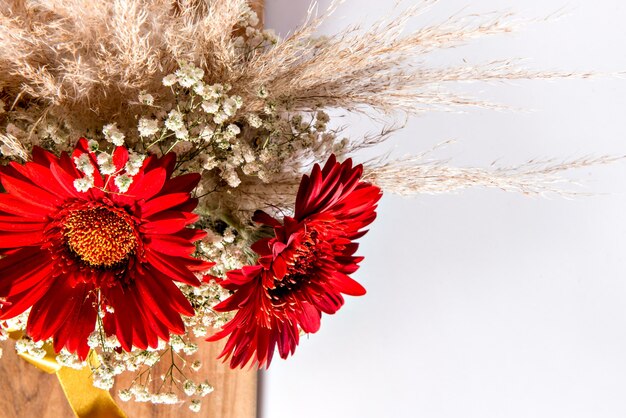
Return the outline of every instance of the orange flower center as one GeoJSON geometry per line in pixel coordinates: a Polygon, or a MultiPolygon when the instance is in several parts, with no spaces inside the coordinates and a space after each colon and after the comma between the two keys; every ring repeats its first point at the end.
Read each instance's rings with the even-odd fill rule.
{"type": "Polygon", "coordinates": [[[128,221],[117,213],[105,207],[94,208],[74,211],[69,214],[65,220],[65,227],[64,234],[68,247],[84,262],[95,267],[110,267],[124,261],[135,249],[137,244],[133,228],[128,221]]]}

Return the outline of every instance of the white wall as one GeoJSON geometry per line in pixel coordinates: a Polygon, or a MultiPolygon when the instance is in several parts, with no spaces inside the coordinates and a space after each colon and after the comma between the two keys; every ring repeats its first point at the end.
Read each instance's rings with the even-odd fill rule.
{"type": "MultiPolygon", "coordinates": [[[[361,240],[362,268],[354,275],[369,291],[365,297],[348,299],[346,306],[334,317],[324,316],[320,332],[304,339],[293,357],[287,361],[275,360],[265,375],[262,406],[263,418],[499,417],[626,417],[626,162],[609,167],[583,170],[578,175],[597,196],[573,200],[528,198],[495,190],[468,190],[451,195],[423,196],[407,199],[385,195],[370,233],[361,240]]],[[[432,114],[412,121],[393,143],[399,155],[423,150],[450,137],[459,142],[438,153],[462,165],[486,165],[496,159],[503,163],[519,163],[533,157],[626,154],[626,79],[602,78],[590,81],[522,82],[511,84],[465,86],[468,91],[534,112],[470,111],[464,114],[432,114]]],[[[443,0],[411,26],[430,23],[467,7],[467,12],[514,10],[527,17],[543,17],[566,5],[570,15],[557,21],[533,25],[515,34],[480,40],[471,45],[431,57],[430,64],[514,57],[532,58],[528,65],[544,69],[626,70],[626,3],[621,0],[443,0]]],[[[353,22],[369,22],[393,8],[394,0],[349,0],[323,28],[327,34],[353,22]]],[[[308,0],[267,0],[267,25],[284,34],[303,20],[308,0]]],[[[358,118],[355,133],[367,127],[358,118]]]]}

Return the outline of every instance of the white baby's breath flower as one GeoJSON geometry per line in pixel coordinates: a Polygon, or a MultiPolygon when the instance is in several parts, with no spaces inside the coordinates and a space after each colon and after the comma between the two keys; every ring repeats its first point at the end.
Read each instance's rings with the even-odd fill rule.
{"type": "Polygon", "coordinates": [[[93,177],[82,177],[84,178],[75,179],[73,183],[74,188],[79,192],[86,192],[93,187],[94,187],[94,181],[93,177]]]}
{"type": "Polygon", "coordinates": [[[177,138],[181,140],[188,140],[189,138],[189,134],[188,130],[184,127],[182,127],[182,128],[176,131],[175,132],[176,139],[177,138]]]}
{"type": "Polygon", "coordinates": [[[159,130],[159,125],[158,120],[144,118],[140,118],[138,125],[138,129],[140,137],[149,137],[155,135],[159,130]]]}
{"type": "Polygon", "coordinates": [[[138,96],[138,98],[139,102],[144,104],[147,105],[152,106],[154,102],[154,97],[150,94],[142,91],[138,96]]]}
{"type": "Polygon", "coordinates": [[[204,75],[204,71],[190,64],[182,64],[180,68],[175,72],[177,78],[180,85],[187,88],[191,87],[201,80],[204,75]]]}
{"type": "Polygon", "coordinates": [[[195,384],[193,381],[187,380],[183,383],[183,390],[187,396],[191,396],[195,394],[197,389],[195,384]]]}
{"type": "Polygon", "coordinates": [[[177,83],[177,76],[174,74],[170,74],[166,76],[165,76],[162,81],[163,85],[167,87],[172,86],[177,83]]]}
{"type": "Polygon", "coordinates": [[[99,166],[99,169],[102,174],[107,175],[113,174],[117,170],[113,162],[111,155],[105,152],[101,152],[97,157],[97,162],[99,166]]]}
{"type": "Polygon", "coordinates": [[[198,81],[193,87],[193,91],[197,94],[201,96],[205,96],[207,93],[207,85],[201,81],[198,81]]]}
{"type": "Polygon", "coordinates": [[[219,125],[223,124],[227,119],[228,121],[228,116],[224,113],[222,112],[220,112],[216,114],[213,119],[214,122],[219,125]]]}
{"type": "Polygon", "coordinates": [[[189,409],[193,412],[198,413],[201,409],[201,402],[198,400],[192,400],[189,406],[189,409]]]}
{"type": "Polygon", "coordinates": [[[258,90],[257,94],[259,98],[263,99],[267,98],[269,94],[268,93],[267,88],[266,90],[265,86],[260,86],[258,90]]]}
{"type": "Polygon", "coordinates": [[[227,128],[227,131],[230,135],[235,136],[239,135],[241,131],[239,127],[240,126],[238,126],[234,124],[230,124],[227,128]]]}
{"type": "Polygon", "coordinates": [[[183,352],[187,355],[192,355],[198,351],[198,345],[194,343],[187,343],[183,349],[183,352]]]}
{"type": "Polygon", "coordinates": [[[219,109],[219,105],[217,102],[211,101],[203,101],[201,105],[202,108],[204,112],[211,114],[215,114],[219,109]]]}
{"type": "Polygon", "coordinates": [[[201,139],[205,140],[206,141],[210,140],[213,137],[214,133],[213,128],[212,130],[209,126],[205,126],[201,131],[199,135],[201,139]]]}
{"type": "Polygon", "coordinates": [[[95,152],[99,149],[99,145],[98,141],[93,140],[89,140],[88,143],[88,147],[91,152],[95,152]]]}
{"type": "Polygon", "coordinates": [[[238,187],[241,183],[241,180],[234,169],[230,168],[229,168],[222,171],[221,176],[227,183],[230,187],[234,188],[238,187]]]}
{"type": "Polygon", "coordinates": [[[136,175],[139,171],[142,166],[145,159],[146,155],[135,152],[133,150],[129,150],[129,157],[125,167],[124,166],[127,175],[132,176],[136,175]]]}
{"type": "Polygon", "coordinates": [[[248,122],[252,128],[260,128],[262,125],[262,121],[260,117],[258,115],[254,114],[249,114],[247,117],[248,122]]]}
{"type": "Polygon", "coordinates": [[[203,397],[214,391],[214,389],[211,385],[206,382],[198,384],[197,387],[197,393],[201,396],[203,397]]]}
{"type": "Polygon", "coordinates": [[[112,123],[104,126],[102,130],[106,140],[110,142],[117,146],[121,146],[124,145],[124,140],[125,136],[117,127],[117,123],[112,123]]]}
{"type": "Polygon", "coordinates": [[[114,182],[120,192],[123,193],[127,192],[129,188],[132,183],[132,177],[126,174],[122,174],[115,177],[114,182]]]}
{"type": "Polygon", "coordinates": [[[195,360],[190,366],[192,370],[197,372],[202,366],[202,365],[201,361],[197,360],[195,360]]]}
{"type": "Polygon", "coordinates": [[[185,343],[182,339],[182,338],[176,335],[172,336],[172,337],[170,341],[170,345],[175,352],[179,352],[185,347],[185,343]]]}
{"type": "Polygon", "coordinates": [[[89,336],[87,342],[88,346],[93,349],[94,348],[98,347],[100,344],[100,335],[98,331],[93,331],[89,336]]]}
{"type": "Polygon", "coordinates": [[[89,176],[93,175],[95,169],[91,161],[90,157],[87,153],[83,153],[77,157],[74,157],[74,162],[77,169],[82,172],[89,176]]]}
{"type": "Polygon", "coordinates": [[[128,389],[124,389],[124,390],[119,391],[118,395],[121,401],[125,402],[129,401],[132,397],[132,396],[131,392],[128,389]]]}
{"type": "Polygon", "coordinates": [[[171,110],[169,113],[167,118],[165,122],[165,126],[170,130],[175,132],[183,128],[184,126],[183,114],[177,110],[171,110]]]}
{"type": "Polygon", "coordinates": [[[237,103],[231,98],[227,98],[222,104],[222,110],[227,116],[231,117],[236,113],[237,107],[237,103]]]}

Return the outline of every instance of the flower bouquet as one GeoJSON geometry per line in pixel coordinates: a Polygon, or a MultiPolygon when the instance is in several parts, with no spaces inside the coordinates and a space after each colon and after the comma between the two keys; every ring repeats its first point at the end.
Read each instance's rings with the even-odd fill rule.
{"type": "Polygon", "coordinates": [[[15,340],[16,353],[39,367],[56,373],[77,416],[125,416],[107,392],[115,386],[114,396],[123,401],[184,405],[194,412],[201,410],[201,399],[214,390],[205,370],[222,361],[232,368],[268,367],[276,355],[284,359],[294,353],[302,334],[312,334],[319,330],[322,316],[338,313],[347,296],[363,296],[366,290],[353,276],[362,261],[357,244],[374,220],[382,192],[406,194],[445,192],[476,185],[526,193],[576,193],[561,187],[563,170],[612,161],[606,157],[556,163],[535,161],[515,167],[461,168],[430,159],[427,153],[400,159],[381,157],[358,164],[359,152],[384,142],[397,128],[397,116],[469,106],[498,107],[445,89],[452,82],[583,77],[589,75],[526,70],[511,61],[441,68],[409,64],[417,57],[479,37],[511,31],[508,17],[460,16],[403,36],[402,26],[434,3],[424,0],[401,15],[367,29],[349,28],[333,37],[316,37],[315,30],[333,9],[317,15],[313,9],[305,25],[282,40],[260,27],[259,16],[246,1],[180,0],[119,1],[41,0],[32,2],[6,1],[0,5],[1,112],[0,117],[0,318],[3,338],[15,340]],[[345,138],[336,118],[356,111],[383,122],[381,132],[357,138],[345,138]],[[221,343],[219,356],[198,359],[198,351],[221,343]]]}

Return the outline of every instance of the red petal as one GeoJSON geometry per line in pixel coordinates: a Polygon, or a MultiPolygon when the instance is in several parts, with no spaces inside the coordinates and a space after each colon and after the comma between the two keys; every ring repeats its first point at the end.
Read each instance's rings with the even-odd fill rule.
{"type": "Polygon", "coordinates": [[[128,160],[129,155],[128,150],[124,147],[119,146],[115,148],[112,156],[112,160],[117,172],[118,171],[122,170],[126,164],[128,160]]]}
{"type": "Polygon", "coordinates": [[[46,216],[50,213],[50,209],[39,207],[23,201],[15,197],[5,193],[0,193],[0,210],[4,212],[41,221],[46,221],[48,217],[46,216]]]}
{"type": "Polygon", "coordinates": [[[0,248],[14,248],[28,246],[39,245],[43,240],[43,229],[33,231],[17,232],[0,232],[0,248]]]}
{"type": "Polygon", "coordinates": [[[126,194],[133,196],[138,200],[143,199],[147,200],[159,193],[163,187],[166,177],[166,171],[160,167],[146,173],[140,177],[138,176],[131,184],[127,193],[126,194]]]}
{"type": "Polygon", "coordinates": [[[148,217],[155,214],[155,213],[164,211],[170,209],[188,201],[190,198],[189,193],[175,193],[173,194],[161,195],[146,202],[141,206],[141,217],[148,217]]]}
{"type": "Polygon", "coordinates": [[[353,296],[363,296],[366,292],[365,288],[345,274],[339,272],[335,272],[333,283],[339,292],[353,296]]]}
{"type": "Polygon", "coordinates": [[[34,185],[33,184],[2,173],[0,176],[3,185],[8,193],[32,205],[44,208],[52,211],[63,202],[63,200],[34,185]]]}
{"type": "Polygon", "coordinates": [[[305,332],[310,333],[314,333],[318,331],[320,327],[320,321],[321,315],[320,311],[310,304],[304,301],[301,305],[302,310],[299,318],[301,327],[305,332]]]}
{"type": "Polygon", "coordinates": [[[188,270],[185,266],[178,263],[170,257],[166,255],[161,255],[150,250],[151,249],[146,249],[146,254],[148,262],[163,273],[169,276],[171,280],[182,282],[194,286],[198,286],[200,283],[194,274],[188,270]]]}

